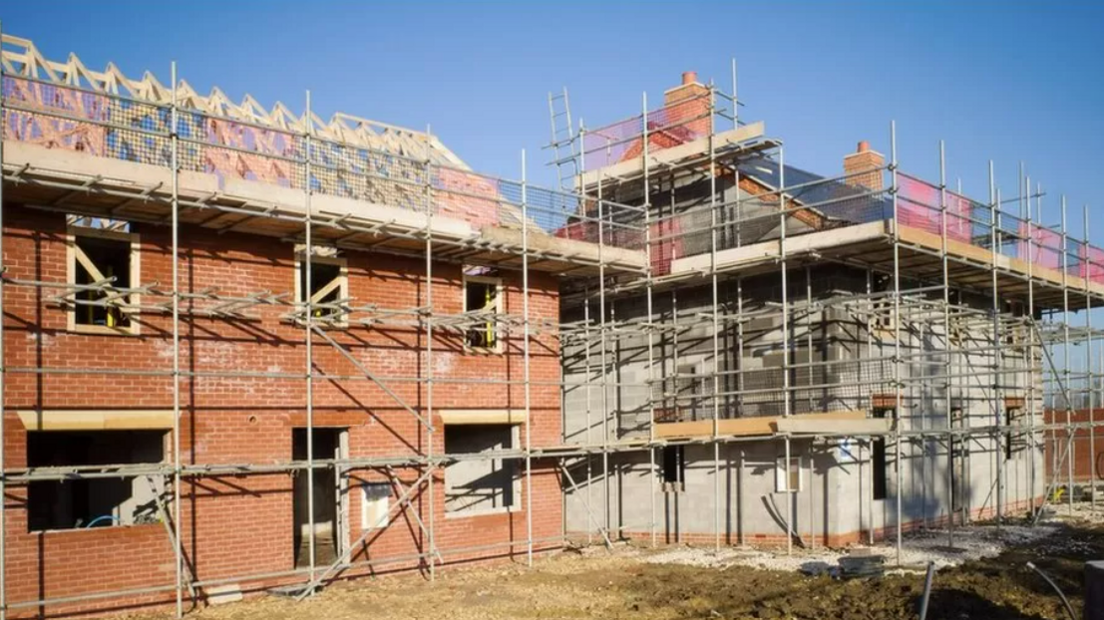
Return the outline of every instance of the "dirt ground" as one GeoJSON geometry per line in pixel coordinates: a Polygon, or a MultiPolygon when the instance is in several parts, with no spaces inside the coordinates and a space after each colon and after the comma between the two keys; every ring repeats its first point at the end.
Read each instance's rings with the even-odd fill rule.
{"type": "MultiPolygon", "coordinates": [[[[269,620],[446,618],[464,620],[602,618],[644,620],[693,619],[832,619],[865,620],[916,619],[924,576],[919,572],[892,572],[881,578],[839,580],[828,575],[808,576],[796,571],[761,570],[738,564],[712,565],[654,563],[655,552],[623,546],[611,554],[603,550],[568,551],[540,559],[532,571],[515,565],[442,569],[434,585],[413,574],[336,584],[302,604],[274,595],[206,609],[188,616],[202,620],[269,620]]],[[[1009,546],[998,556],[968,561],[958,566],[942,568],[936,573],[928,618],[932,620],[986,619],[1066,619],[1060,600],[1042,579],[1024,566],[1030,560],[1053,577],[1080,612],[1083,561],[1104,558],[1104,525],[1080,522],[1054,526],[1047,537],[1009,546]]],[[[127,619],[162,620],[172,616],[166,615],[129,615],[127,619]]]]}

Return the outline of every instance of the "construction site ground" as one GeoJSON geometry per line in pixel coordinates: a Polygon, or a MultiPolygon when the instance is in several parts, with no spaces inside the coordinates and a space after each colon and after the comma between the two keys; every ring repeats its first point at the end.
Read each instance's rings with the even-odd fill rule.
{"type": "MultiPolygon", "coordinates": [[[[832,570],[841,553],[795,549],[793,557],[725,547],[719,555],[709,548],[668,545],[655,550],[622,544],[610,552],[599,546],[540,557],[532,570],[516,564],[444,568],[432,585],[415,573],[334,584],[301,604],[279,596],[263,596],[192,612],[191,617],[207,620],[260,620],[453,618],[463,620],[605,618],[642,620],[705,619],[819,619],[880,620],[917,618],[924,580],[923,568],[930,559],[937,565],[928,619],[1066,619],[1060,597],[1025,563],[1032,562],[1052,577],[1078,610],[1081,605],[1083,562],[1104,558],[1104,517],[1104,505],[1098,514],[1078,506],[1074,518],[1059,516],[1034,529],[1023,523],[1003,526],[979,525],[955,533],[955,546],[948,549],[946,531],[918,532],[907,537],[902,570],[888,567],[886,575],[877,578],[839,579],[832,570]]],[[[121,616],[128,619],[161,620],[173,617],[168,613],[121,616]]],[[[893,547],[876,547],[874,552],[888,554],[887,565],[896,564],[893,547]]]]}

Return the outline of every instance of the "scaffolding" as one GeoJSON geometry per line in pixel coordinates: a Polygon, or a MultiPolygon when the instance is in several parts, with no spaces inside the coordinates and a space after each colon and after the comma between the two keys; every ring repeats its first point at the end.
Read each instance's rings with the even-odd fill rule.
{"type": "MultiPolygon", "coordinates": [[[[4,358],[5,324],[0,321],[0,419],[6,420],[4,393],[9,377],[23,375],[139,376],[172,384],[172,461],[156,465],[8,467],[0,423],[0,492],[32,481],[146,477],[172,490],[154,495],[174,558],[175,583],[56,597],[9,600],[4,535],[0,535],[0,619],[27,609],[157,595],[174,597],[178,618],[210,588],[230,584],[291,584],[286,592],[302,600],[345,571],[392,566],[419,567],[431,581],[448,557],[502,553],[527,559],[576,538],[565,518],[558,536],[534,535],[532,479],[535,460],[557,470],[562,498],[583,498],[588,542],[596,532],[606,546],[640,529],[612,521],[611,458],[647,455],[652,487],[648,536],[657,545],[657,502],[663,482],[656,454],[669,446],[710,446],[714,476],[713,545],[726,541],[720,480],[722,446],[756,442],[780,443],[788,465],[794,440],[856,438],[864,451],[880,438],[893,443],[898,464],[905,444],[982,445],[994,452],[1014,442],[1035,456],[1049,433],[1054,463],[1043,502],[1062,484],[1057,471],[1067,465],[1066,490],[1072,490],[1076,432],[1096,436],[1092,408],[1104,398],[1104,371],[1094,368],[1091,349],[1100,336],[1087,318],[1104,297],[1104,252],[1068,234],[1063,199],[1061,229],[1042,225],[1042,194],[1021,171],[1016,198],[1020,217],[1005,212],[991,167],[989,202],[979,203],[947,187],[942,144],[939,183],[927,183],[898,169],[895,127],[890,128],[891,161],[832,179],[787,179],[783,145],[739,120],[735,65],[731,95],[712,85],[684,101],[650,110],[645,95],[641,114],[621,123],[563,134],[556,115],[569,116],[566,93],[550,99],[557,167],[569,165],[575,188],[544,189],[528,183],[524,151],[517,181],[472,172],[433,136],[339,114],[326,124],[311,111],[309,92],[301,117],[279,104],[269,112],[250,99],[236,105],[218,91],[202,97],[171,72],[172,84],[89,70],[74,56],[65,64],[46,60],[28,40],[3,35],[0,59],[0,198],[110,227],[131,221],[170,229],[171,284],[130,282],[120,287],[110,275],[82,285],[8,276],[0,278],[0,316],[8,289],[46,290],[54,307],[99,306],[124,314],[167,317],[172,345],[167,368],[138,368],[17,365],[4,358]],[[199,479],[278,472],[306,472],[308,502],[314,502],[312,471],[372,471],[395,490],[387,517],[405,514],[416,521],[415,552],[391,557],[357,557],[372,528],[325,566],[316,562],[314,508],[309,506],[309,563],[301,568],[200,580],[184,546],[182,487],[199,479]],[[180,230],[259,233],[298,247],[309,293],[319,247],[424,259],[424,300],[415,307],[394,307],[342,297],[326,301],[279,291],[193,291],[182,285],[180,230]],[[273,463],[199,463],[182,457],[183,420],[182,383],[204,378],[303,383],[307,458],[273,463]],[[526,534],[500,543],[443,548],[436,540],[434,481],[450,463],[503,458],[523,464],[526,534]],[[353,458],[320,458],[314,451],[314,384],[318,382],[369,382],[417,423],[410,453],[353,458]],[[182,366],[182,324],[197,317],[227,323],[256,319],[270,309],[302,332],[303,371],[213,370],[182,366]],[[469,454],[443,453],[441,428],[435,420],[435,386],[521,388],[525,427],[520,448],[469,454]],[[730,431],[729,421],[795,417],[817,410],[825,392],[851,410],[879,404],[900,413],[906,400],[940,385],[947,420],[943,428],[892,423],[875,432],[730,431]],[[814,341],[813,312],[837,311],[865,325],[864,357],[833,361],[782,355],[778,368],[749,369],[723,361],[734,350],[740,360],[755,319],[779,319],[782,342],[814,341]],[[434,301],[435,269],[442,261],[519,271],[522,314],[441,311],[434,301]],[[473,327],[491,325],[521,359],[522,379],[439,376],[433,358],[473,327]],[[344,332],[399,329],[419,342],[419,372],[413,376],[385,374],[363,362],[344,332]],[[534,387],[586,392],[583,432],[570,434],[566,423],[558,444],[535,443],[531,436],[534,387]],[[89,170],[44,168],[5,159],[4,145],[26,143],[157,169],[149,182],[89,170]],[[581,349],[584,381],[535,379],[530,372],[534,346],[564,352],[581,349]],[[814,298],[813,268],[828,262],[865,272],[865,293],[814,298]],[[994,416],[985,424],[963,427],[953,418],[952,387],[979,382],[994,416]],[[773,166],[775,187],[729,201],[718,190],[718,170],[731,175],[737,188],[747,161],[773,166]],[[531,273],[562,277],[562,319],[531,318],[531,273]],[[835,247],[816,247],[790,231],[794,220],[878,233],[835,247]],[[279,189],[277,201],[190,186],[197,174],[267,183],[279,189]],[[709,365],[691,376],[670,368],[666,358],[699,328],[704,329],[709,365]],[[643,342],[647,379],[624,381],[616,373],[620,345],[643,342]],[[674,210],[675,178],[705,177],[710,195],[694,209],[674,210]],[[377,220],[320,206],[323,197],[392,206],[395,216],[377,220]],[[688,314],[678,306],[689,284],[705,286],[711,311],[688,314]],[[316,347],[328,348],[357,368],[352,375],[319,370],[316,347]],[[773,229],[770,253],[727,263],[724,252],[754,247],[773,229]],[[901,345],[905,331],[943,340],[943,349],[915,351],[901,345]],[[616,403],[626,389],[648,394],[633,421],[616,403]],[[1010,401],[1027,410],[1026,427],[1002,417],[1010,401]],[[437,222],[446,218],[468,222],[484,232],[464,234],[437,222]],[[669,434],[670,424],[705,422],[704,432],[669,434]],[[1064,423],[1039,422],[1043,406],[1064,410],[1064,423]],[[763,276],[779,278],[770,295],[750,294],[763,276]],[[967,302],[962,291],[980,291],[992,301],[988,309],[967,302]],[[891,179],[883,190],[850,183],[873,176],[891,179]],[[643,316],[625,311],[623,299],[644,299],[643,316]],[[1079,401],[1088,404],[1088,422],[1072,420],[1079,401]],[[1002,306],[1003,295],[1027,300],[1021,309],[1002,306]],[[651,201],[667,186],[672,209],[651,201]],[[581,462],[586,467],[585,490],[572,472],[581,462]],[[601,470],[600,498],[593,498],[595,466],[601,470]],[[1085,312],[1085,326],[1070,326],[1070,317],[1085,312]],[[1084,370],[1072,370],[1075,354],[1084,353],[1084,370]],[[852,190],[828,196],[820,189],[841,187],[852,190]],[[411,384],[420,403],[405,397],[411,384]],[[988,254],[963,254],[964,245],[988,254]]],[[[1007,482],[996,458],[994,513],[998,524],[1006,520],[1007,482]]],[[[980,512],[966,505],[946,520],[950,537],[980,512]]],[[[1039,516],[1033,455],[1026,504],[1039,516]]],[[[893,525],[899,555],[906,525],[899,517],[893,525]]],[[[787,551],[799,535],[785,517],[787,551]]],[[[793,515],[795,495],[786,492],[786,515],[793,515]]]]}
{"type": "MultiPolygon", "coordinates": [[[[650,539],[657,541],[656,505],[664,485],[654,451],[674,438],[713,446],[713,546],[733,533],[723,528],[719,446],[743,434],[724,422],[765,415],[783,418],[834,410],[889,409],[895,419],[882,431],[801,433],[793,422],[744,440],[778,442],[788,464],[794,439],[830,440],[848,434],[869,452],[876,438],[893,443],[896,481],[894,531],[899,562],[907,522],[902,507],[902,450],[920,451],[923,469],[930,446],[944,449],[948,514],[934,520],[924,509],[922,526],[943,522],[953,545],[955,527],[991,514],[1000,528],[1008,506],[1029,508],[1036,521],[1058,486],[1073,510],[1075,436],[1090,444],[1089,484],[1096,485],[1095,413],[1100,376],[1093,367],[1091,312],[1101,301],[1101,251],[1089,243],[1086,207],[1083,241],[1069,234],[1063,197],[1060,228],[1042,224],[1042,188],[1033,190],[1021,164],[1015,199],[1003,200],[990,163],[988,200],[981,203],[948,188],[943,143],[938,144],[940,179],[935,184],[902,171],[897,161],[896,127],[890,125],[890,161],[826,179],[802,173],[788,183],[783,144],[749,132],[740,136],[739,101],[711,84],[696,94],[651,110],[644,95],[642,114],[595,129],[579,127],[577,161],[556,158],[565,148],[553,139],[553,164],[578,170],[576,188],[600,201],[607,198],[644,207],[648,271],[643,278],[599,278],[563,296],[565,311],[585,326],[574,355],[565,340],[565,375],[574,356],[585,380],[566,389],[585,389],[585,421],[576,434],[590,444],[596,431],[608,447],[610,438],[644,437],[649,443],[648,476],[652,477],[650,539]],[[968,462],[971,446],[985,453],[1025,453],[1027,484],[1017,479],[1010,499],[1003,458],[993,457],[990,498],[980,509],[956,499],[955,460],[968,462]],[[865,354],[851,359],[814,361],[813,313],[835,309],[865,323],[865,354]],[[747,326],[767,316],[779,321],[783,353],[776,368],[743,368],[747,326]],[[866,273],[866,292],[814,298],[811,269],[824,264],[852,267],[866,273]],[[739,190],[745,165],[774,183],[751,196],[721,197],[716,184],[725,174],[739,190]],[[610,382],[633,356],[646,359],[646,383],[610,382]],[[942,392],[943,428],[928,410],[905,417],[904,409],[942,392]],[[636,387],[648,391],[635,408],[609,405],[611,388],[620,394],[636,387]],[[1038,453],[1048,432],[1052,475],[1039,494],[1038,453]],[[776,278],[777,291],[748,295],[744,283],[762,274],[776,278]],[[690,356],[707,349],[703,365],[687,374],[677,367],[681,357],[690,356]],[[685,181],[687,198],[674,198],[679,178],[708,182],[708,195],[694,194],[693,181],[685,181]],[[963,412],[970,399],[992,411],[979,423],[963,412]],[[591,379],[600,382],[600,422],[592,421],[591,379]],[[1065,423],[1039,423],[1044,406],[1065,413],[1065,423]],[[917,347],[909,340],[917,335],[942,341],[939,348],[917,347]],[[696,285],[707,292],[680,311],[679,304],[696,285]],[[630,353],[612,364],[606,357],[610,344],[630,353]],[[791,280],[803,272],[804,299],[791,280]],[[671,422],[704,422],[672,432],[671,422]],[[1071,328],[1071,318],[1083,313],[1085,325],[1071,328]],[[1074,371],[1076,357],[1084,360],[1084,372],[1074,371]],[[806,339],[804,361],[794,353],[806,339]],[[795,219],[809,230],[791,232],[795,219]],[[1007,211],[1010,202],[1019,206],[1019,216],[1007,211]],[[1074,423],[1074,409],[1089,417],[1074,423]],[[717,129],[731,121],[733,134],[717,129]],[[670,206],[652,203],[661,194],[670,206]],[[637,425],[641,408],[647,420],[637,425]]],[[[599,476],[607,520],[602,534],[611,531],[610,479],[616,475],[603,451],[599,476]]],[[[785,493],[786,552],[801,535],[791,528],[794,494],[785,493]]],[[[862,498],[868,521],[874,511],[872,494],[862,498]]],[[[862,526],[873,544],[876,527],[869,521],[862,526]]],[[[619,532],[639,530],[621,523],[619,532]]],[[[584,462],[590,480],[594,463],[584,462]]]]}

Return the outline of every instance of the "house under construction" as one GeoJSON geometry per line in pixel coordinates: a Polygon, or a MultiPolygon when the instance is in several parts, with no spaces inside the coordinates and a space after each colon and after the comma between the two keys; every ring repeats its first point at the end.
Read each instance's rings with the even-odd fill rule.
{"type": "Polygon", "coordinates": [[[196,92],[173,71],[169,82],[45,59],[29,40],[3,36],[0,60],[2,203],[0,328],[0,618],[109,612],[139,605],[175,605],[178,612],[264,590],[304,599],[334,579],[416,568],[431,578],[445,565],[498,558],[527,560],[572,540],[819,546],[893,539],[918,526],[965,527],[973,519],[1033,515],[1055,485],[1072,487],[1075,450],[1096,456],[1093,431],[1076,447],[1073,430],[1095,427],[1092,308],[1104,301],[1104,252],[1068,234],[1040,223],[1044,194],[1020,172],[1012,197],[1002,198],[994,179],[984,202],[949,189],[939,149],[941,179],[924,182],[899,166],[892,129],[887,158],[862,141],[838,171],[821,176],[786,164],[783,143],[737,115],[735,72],[730,94],[687,73],[657,107],[598,129],[573,126],[566,93],[549,98],[557,188],[528,184],[522,154],[517,181],[476,173],[435,136],[342,114],[327,121],[306,111],[196,92]]]}

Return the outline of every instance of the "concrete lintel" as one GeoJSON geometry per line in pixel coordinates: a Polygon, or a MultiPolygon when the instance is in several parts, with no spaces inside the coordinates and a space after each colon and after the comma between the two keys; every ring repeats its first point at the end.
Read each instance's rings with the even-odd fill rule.
{"type": "Polygon", "coordinates": [[[31,431],[100,430],[120,430],[169,429],[173,428],[173,410],[18,410],[17,414],[26,430],[31,431]]]}
{"type": "MultiPolygon", "coordinates": [[[[723,436],[754,436],[758,435],[769,436],[779,432],[779,422],[785,419],[781,416],[765,416],[722,420],[718,421],[718,435],[723,436]]],[[[713,434],[713,420],[700,420],[698,421],[666,423],[657,423],[655,433],[657,438],[674,438],[707,437],[713,434]]],[[[840,411],[790,416],[790,420],[820,421],[841,420],[862,420],[866,418],[866,411],[840,411]]]]}
{"type": "MultiPolygon", "coordinates": [[[[882,220],[842,228],[806,233],[787,238],[787,256],[870,241],[885,235],[885,225],[882,220]]],[[[780,257],[780,242],[776,239],[740,247],[717,251],[717,268],[730,265],[759,263],[766,259],[775,259],[780,257]]],[[[709,269],[711,265],[709,253],[704,253],[674,260],[672,264],[671,274],[694,272],[709,269]]]]}
{"type": "Polygon", "coordinates": [[[864,419],[825,419],[814,417],[796,416],[788,419],[780,419],[777,423],[777,431],[798,434],[876,435],[885,433],[890,430],[890,420],[874,418],[864,419]]]}
{"type": "Polygon", "coordinates": [[[445,425],[503,424],[526,424],[528,420],[525,410],[516,409],[443,409],[436,412],[445,425]]]}
{"type": "MultiPolygon", "coordinates": [[[[568,257],[566,263],[576,258],[597,263],[600,257],[605,263],[632,269],[644,269],[646,262],[646,257],[643,251],[606,246],[602,246],[600,254],[598,244],[583,241],[554,237],[541,232],[530,230],[528,237],[528,248],[531,253],[544,253],[568,257]]],[[[494,227],[484,227],[481,232],[482,238],[493,243],[522,246],[522,231],[517,229],[494,227]]]]}

